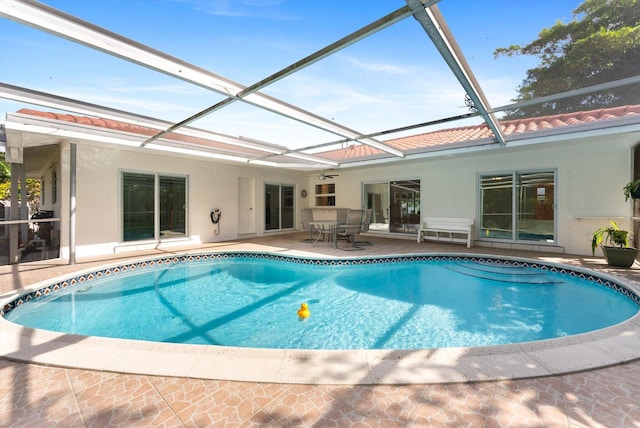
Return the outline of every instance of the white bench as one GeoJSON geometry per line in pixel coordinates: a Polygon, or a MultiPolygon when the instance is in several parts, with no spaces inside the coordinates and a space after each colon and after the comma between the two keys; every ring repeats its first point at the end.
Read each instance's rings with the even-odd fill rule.
{"type": "Polygon", "coordinates": [[[419,243],[423,240],[431,240],[451,242],[462,243],[466,243],[469,249],[471,246],[475,220],[472,218],[456,218],[434,217],[424,217],[418,233],[417,242],[419,243]]]}

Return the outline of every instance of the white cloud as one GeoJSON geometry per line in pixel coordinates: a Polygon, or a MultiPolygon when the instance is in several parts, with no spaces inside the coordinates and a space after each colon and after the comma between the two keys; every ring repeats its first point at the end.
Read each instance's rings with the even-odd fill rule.
{"type": "Polygon", "coordinates": [[[234,17],[257,17],[269,20],[273,20],[277,21],[298,19],[299,17],[285,13],[279,6],[284,2],[281,0],[245,0],[241,1],[235,0],[169,0],[191,4],[194,9],[206,13],[219,16],[234,17]]]}
{"type": "Polygon", "coordinates": [[[158,85],[156,86],[137,86],[133,87],[129,86],[109,86],[109,90],[113,92],[133,94],[136,93],[154,93],[177,94],[181,94],[186,95],[194,93],[193,89],[187,86],[181,85],[158,85]]]}
{"type": "Polygon", "coordinates": [[[98,94],[91,92],[76,92],[77,89],[63,91],[67,97],[86,102],[102,105],[138,114],[149,115],[160,118],[156,115],[169,113],[177,118],[176,114],[184,114],[185,117],[195,113],[194,108],[187,106],[182,106],[170,100],[165,101],[155,100],[147,98],[134,98],[125,96],[121,97],[102,94],[98,94]]]}
{"type": "Polygon", "coordinates": [[[370,72],[390,74],[392,75],[405,74],[410,72],[410,69],[395,64],[376,62],[365,62],[350,56],[341,56],[340,57],[345,60],[353,66],[366,72],[370,72]]]}

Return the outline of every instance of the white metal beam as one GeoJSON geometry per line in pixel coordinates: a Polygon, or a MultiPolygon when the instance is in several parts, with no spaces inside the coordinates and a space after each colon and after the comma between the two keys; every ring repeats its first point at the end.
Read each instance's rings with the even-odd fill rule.
{"type": "MultiPolygon", "coordinates": [[[[117,34],[38,2],[26,0],[1,0],[0,5],[0,16],[22,23],[149,68],[227,96],[229,100],[222,101],[226,105],[238,100],[242,100],[253,105],[337,135],[354,140],[362,134],[346,127],[256,91],[223,77],[117,34]]],[[[371,138],[361,142],[401,157],[403,153],[371,138]]],[[[366,32],[351,39],[347,39],[332,48],[336,50],[372,33],[377,28],[369,28],[366,32]]],[[[408,15],[401,13],[388,21],[379,21],[377,25],[382,28],[408,15]]],[[[324,52],[308,59],[308,63],[319,60],[331,52],[324,52]]],[[[296,69],[294,64],[294,69],[283,71],[283,77],[296,69]]],[[[217,106],[213,106],[205,112],[213,112],[217,106]]],[[[282,77],[272,76],[271,81],[282,77]]],[[[180,126],[185,125],[189,122],[183,121],[180,126]]]]}
{"type": "MultiPolygon", "coordinates": [[[[123,122],[153,129],[162,130],[170,126],[171,122],[166,121],[85,102],[16,86],[0,82],[0,98],[8,99],[70,112],[123,122]]],[[[174,133],[211,140],[242,147],[264,151],[275,154],[281,154],[289,150],[285,147],[273,145],[265,142],[251,141],[241,138],[234,137],[201,129],[189,127],[184,127],[174,133]]]]}
{"type": "MultiPolygon", "coordinates": [[[[170,126],[170,122],[97,105],[15,86],[0,82],[0,98],[8,99],[47,107],[79,114],[113,120],[153,129],[162,130],[170,126]]],[[[273,145],[256,140],[226,135],[192,127],[183,127],[172,132],[173,133],[231,145],[265,152],[277,155],[286,155],[290,152],[286,147],[273,145]]],[[[310,155],[306,155],[305,159],[318,164],[326,164],[328,160],[310,155]]],[[[142,138],[135,144],[140,145],[147,137],[142,138]]],[[[331,165],[338,166],[333,161],[331,165]]]]}
{"type": "Polygon", "coordinates": [[[537,105],[577,96],[584,95],[619,87],[640,83],[640,75],[634,76],[617,80],[571,90],[560,93],[539,97],[524,101],[510,104],[493,108],[490,112],[495,112],[511,110],[537,105]]]}
{"type": "Polygon", "coordinates": [[[480,86],[472,72],[444,19],[435,4],[427,7],[419,0],[405,0],[412,10],[415,18],[422,26],[458,80],[469,96],[500,144],[505,145],[505,139],[496,117],[491,113],[489,104],[480,86]]]}

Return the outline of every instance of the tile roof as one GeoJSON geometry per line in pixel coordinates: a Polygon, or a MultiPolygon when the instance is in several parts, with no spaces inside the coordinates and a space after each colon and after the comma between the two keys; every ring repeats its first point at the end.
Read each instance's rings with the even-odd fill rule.
{"type": "MultiPolygon", "coordinates": [[[[469,126],[445,129],[388,140],[385,143],[408,154],[493,143],[493,134],[485,123],[469,126]]],[[[640,120],[640,105],[631,105],[587,111],[505,121],[499,123],[505,137],[537,131],[550,130],[637,115],[640,120]]],[[[40,111],[22,108],[18,113],[47,118],[148,136],[156,135],[159,130],[113,120],[40,111]]],[[[356,144],[345,148],[317,153],[313,156],[341,162],[351,162],[364,159],[386,158],[392,155],[367,145],[356,144]]],[[[268,153],[256,149],[242,148],[221,142],[178,134],[172,133],[165,135],[166,140],[182,143],[253,157],[268,156],[268,153]]]]}
{"type": "MultiPolygon", "coordinates": [[[[114,120],[90,117],[39,111],[30,109],[21,109],[17,113],[28,115],[74,123],[136,134],[150,137],[159,133],[158,129],[151,128],[128,123],[114,120]]],[[[162,137],[176,143],[190,145],[194,148],[200,147],[212,149],[218,152],[235,155],[239,154],[238,146],[208,139],[173,133],[169,133],[162,137]]],[[[269,154],[268,152],[247,148],[242,148],[242,153],[253,158],[257,158],[265,156],[269,154]]]]}
{"type": "Polygon", "coordinates": [[[57,120],[104,128],[150,136],[157,134],[159,130],[118,121],[107,119],[74,115],[40,111],[29,109],[21,109],[17,113],[24,114],[57,120]]]}
{"type": "MultiPolygon", "coordinates": [[[[506,121],[500,122],[501,130],[506,137],[529,132],[553,129],[630,116],[640,116],[640,105],[632,105],[586,111],[506,121]]],[[[477,125],[438,130],[385,141],[390,146],[406,153],[424,152],[430,149],[439,149],[463,147],[485,142],[492,142],[493,134],[485,123],[477,125]]],[[[388,157],[388,154],[370,146],[354,145],[349,147],[315,154],[318,156],[336,161],[355,160],[359,158],[382,157],[388,157]]]]}

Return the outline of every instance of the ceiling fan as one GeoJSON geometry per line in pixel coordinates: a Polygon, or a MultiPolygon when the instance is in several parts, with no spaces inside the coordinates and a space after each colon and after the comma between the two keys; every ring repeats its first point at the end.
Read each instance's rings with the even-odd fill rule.
{"type": "Polygon", "coordinates": [[[321,171],[318,175],[314,176],[319,180],[322,180],[331,179],[335,177],[339,176],[339,174],[328,174],[324,172],[326,171],[321,171]]]}

